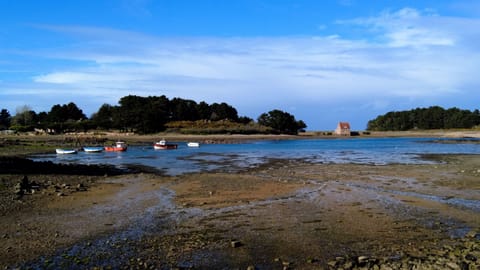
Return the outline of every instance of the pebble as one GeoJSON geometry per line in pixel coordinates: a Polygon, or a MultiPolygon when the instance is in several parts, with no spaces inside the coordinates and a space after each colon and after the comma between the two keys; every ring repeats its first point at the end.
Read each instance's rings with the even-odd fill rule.
{"type": "Polygon", "coordinates": [[[237,248],[241,246],[242,244],[241,242],[236,240],[232,240],[231,243],[230,242],[232,248],[237,248]]]}

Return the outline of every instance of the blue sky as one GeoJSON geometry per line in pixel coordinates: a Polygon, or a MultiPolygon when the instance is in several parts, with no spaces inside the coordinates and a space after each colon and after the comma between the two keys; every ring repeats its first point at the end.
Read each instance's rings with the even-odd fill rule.
{"type": "Polygon", "coordinates": [[[226,102],[236,107],[240,115],[256,119],[261,113],[276,109],[284,110],[305,121],[309,130],[333,130],[338,121],[349,121],[355,130],[365,130],[367,121],[387,112],[435,105],[473,110],[479,108],[480,71],[480,1],[464,0],[409,1],[311,0],[83,0],[55,1],[51,0],[0,0],[0,106],[15,114],[17,108],[27,105],[37,112],[49,111],[53,105],[74,102],[89,116],[105,103],[116,105],[120,98],[127,95],[178,97],[211,103],[226,102]]]}

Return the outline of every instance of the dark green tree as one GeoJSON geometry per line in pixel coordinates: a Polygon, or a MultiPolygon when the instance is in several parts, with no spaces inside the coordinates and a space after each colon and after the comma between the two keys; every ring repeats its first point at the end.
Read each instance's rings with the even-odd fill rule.
{"type": "Polygon", "coordinates": [[[75,103],[71,102],[70,103],[61,105],[59,104],[54,105],[48,113],[46,118],[47,122],[45,125],[48,128],[55,130],[57,132],[74,131],[85,128],[79,123],[87,119],[87,118],[81,109],[79,109],[75,103]]]}
{"type": "Polygon", "coordinates": [[[131,95],[121,98],[119,102],[120,106],[114,110],[113,117],[114,126],[116,126],[123,130],[127,130],[136,131],[140,133],[151,133],[163,130],[165,123],[172,119],[172,114],[170,110],[170,102],[165,96],[155,97],[157,96],[143,97],[131,95]]]}
{"type": "Polygon", "coordinates": [[[246,116],[242,116],[238,118],[237,122],[243,124],[248,124],[254,121],[253,119],[246,116]]]}
{"type": "Polygon", "coordinates": [[[197,106],[197,110],[199,117],[199,119],[208,120],[210,120],[211,114],[212,116],[212,111],[210,105],[205,102],[206,101],[201,101],[197,106]]]}
{"type": "Polygon", "coordinates": [[[197,108],[197,104],[195,101],[178,98],[173,98],[170,102],[171,111],[172,115],[172,120],[175,121],[193,121],[198,120],[200,119],[199,114],[197,108]]]}
{"type": "Polygon", "coordinates": [[[236,109],[224,102],[219,104],[217,103],[213,103],[210,107],[211,111],[210,120],[214,121],[223,120],[230,120],[236,122],[238,119],[238,113],[236,109]]]}
{"type": "Polygon", "coordinates": [[[79,109],[75,103],[71,102],[70,103],[62,105],[58,104],[53,106],[48,114],[48,118],[49,122],[54,123],[64,123],[68,121],[77,121],[86,120],[87,118],[81,109],[79,109]]]}
{"type": "Polygon", "coordinates": [[[375,119],[368,121],[367,130],[386,131],[401,131],[413,129],[439,129],[462,128],[471,128],[480,124],[480,116],[477,109],[473,112],[466,110],[462,110],[458,108],[451,108],[446,110],[438,106],[434,106],[427,108],[417,108],[409,111],[391,112],[379,116],[375,119]]]}
{"type": "Polygon", "coordinates": [[[168,121],[170,117],[169,106],[170,106],[170,102],[167,97],[163,95],[159,97],[156,96],[148,97],[147,100],[145,115],[144,132],[147,133],[152,133],[164,130],[165,129],[165,125],[168,121]]]}
{"type": "Polygon", "coordinates": [[[12,117],[7,109],[2,109],[0,112],[0,130],[4,129],[8,129],[10,126],[12,117]]]}
{"type": "Polygon", "coordinates": [[[113,114],[114,116],[114,107],[110,105],[105,103],[99,109],[96,113],[92,114],[91,119],[94,126],[101,129],[105,129],[108,130],[114,127],[113,114]]]}
{"type": "Polygon", "coordinates": [[[278,133],[289,134],[298,134],[299,131],[306,128],[306,124],[302,121],[297,121],[294,116],[286,112],[279,110],[273,110],[269,112],[261,114],[258,118],[258,124],[272,128],[274,132],[278,133]]]}
{"type": "Polygon", "coordinates": [[[121,98],[119,102],[120,105],[118,110],[116,111],[117,115],[117,119],[119,119],[126,130],[144,132],[143,126],[144,122],[144,109],[143,109],[147,102],[146,98],[138,96],[133,95],[129,95],[121,98]]]}

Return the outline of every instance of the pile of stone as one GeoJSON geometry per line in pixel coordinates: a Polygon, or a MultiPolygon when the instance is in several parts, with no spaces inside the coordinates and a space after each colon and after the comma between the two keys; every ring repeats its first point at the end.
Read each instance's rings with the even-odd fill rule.
{"type": "Polygon", "coordinates": [[[40,187],[41,186],[34,181],[30,182],[27,176],[24,176],[21,181],[16,183],[14,187],[14,193],[19,197],[21,197],[26,194],[32,194],[38,191],[39,191],[40,187]]]}
{"type": "Polygon", "coordinates": [[[64,183],[60,185],[55,184],[50,181],[47,182],[42,185],[33,181],[29,181],[28,177],[24,176],[21,181],[17,182],[14,186],[14,193],[18,199],[22,198],[25,194],[34,194],[38,192],[42,189],[42,194],[46,194],[48,195],[55,194],[58,196],[64,196],[72,192],[79,191],[86,191],[87,189],[84,184],[80,183],[73,187],[69,184],[64,183]]]}
{"type": "Polygon", "coordinates": [[[476,270],[480,269],[480,234],[473,232],[469,232],[465,238],[461,239],[454,245],[443,245],[438,248],[417,252],[406,253],[394,258],[385,258],[379,259],[366,256],[360,256],[349,259],[342,257],[338,257],[334,260],[328,262],[328,269],[343,269],[347,270],[368,269],[382,270],[405,269],[435,269],[468,270],[476,270]]]}

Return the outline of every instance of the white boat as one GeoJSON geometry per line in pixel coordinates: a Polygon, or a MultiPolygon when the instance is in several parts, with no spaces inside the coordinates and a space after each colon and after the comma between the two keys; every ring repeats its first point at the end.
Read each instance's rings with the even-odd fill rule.
{"type": "Polygon", "coordinates": [[[56,151],[57,154],[77,154],[77,150],[73,149],[65,149],[57,148],[56,151]]]}
{"type": "Polygon", "coordinates": [[[197,142],[188,142],[187,145],[189,147],[198,147],[201,145],[197,142]]]}
{"type": "Polygon", "coordinates": [[[104,149],[105,148],[100,146],[100,147],[93,146],[91,147],[83,147],[83,150],[87,153],[95,153],[102,152],[104,149]]]}
{"type": "Polygon", "coordinates": [[[154,147],[155,150],[162,150],[177,149],[179,145],[175,144],[168,143],[163,139],[158,142],[154,143],[153,147],[154,147]]]}

